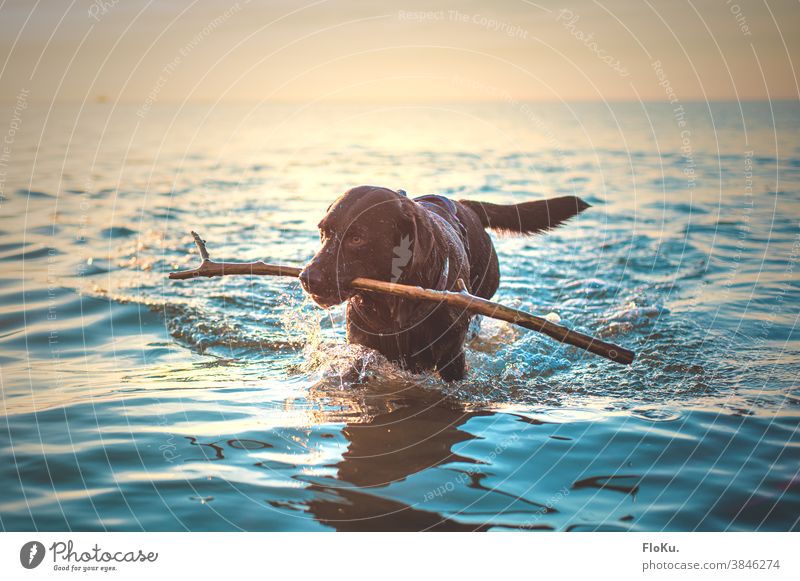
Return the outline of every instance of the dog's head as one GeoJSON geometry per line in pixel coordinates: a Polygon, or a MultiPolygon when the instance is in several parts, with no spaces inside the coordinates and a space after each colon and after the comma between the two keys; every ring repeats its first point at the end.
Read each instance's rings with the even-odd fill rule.
{"type": "Polygon", "coordinates": [[[328,307],[341,303],[356,293],[349,285],[354,278],[363,277],[386,281],[397,282],[401,279],[404,270],[411,268],[414,256],[421,248],[414,248],[417,243],[417,223],[419,211],[417,205],[402,194],[386,188],[370,186],[360,186],[349,190],[337,199],[329,208],[319,225],[322,246],[300,274],[301,285],[320,306],[328,307]]]}

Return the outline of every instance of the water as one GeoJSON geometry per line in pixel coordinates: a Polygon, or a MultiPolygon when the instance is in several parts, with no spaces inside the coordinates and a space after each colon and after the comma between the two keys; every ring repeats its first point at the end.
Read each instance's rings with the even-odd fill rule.
{"type": "Polygon", "coordinates": [[[615,104],[325,105],[157,105],[139,116],[135,106],[29,104],[21,110],[3,172],[0,217],[0,375],[2,389],[0,526],[6,530],[688,530],[797,530],[800,507],[798,280],[800,193],[800,107],[795,103],[685,104],[686,134],[668,105],[615,104]],[[543,315],[555,312],[565,324],[627,346],[640,354],[632,368],[619,366],[509,325],[487,320],[469,346],[469,378],[453,385],[399,371],[376,355],[345,345],[343,309],[323,312],[307,302],[296,281],[260,277],[169,282],[165,273],[197,262],[188,230],[198,229],[216,258],[304,264],[317,246],[316,224],[335,195],[361,182],[503,203],[576,193],[594,206],[564,228],[536,238],[496,237],[503,278],[497,300],[543,315]],[[356,386],[341,380],[355,369],[365,380],[356,386]]]}

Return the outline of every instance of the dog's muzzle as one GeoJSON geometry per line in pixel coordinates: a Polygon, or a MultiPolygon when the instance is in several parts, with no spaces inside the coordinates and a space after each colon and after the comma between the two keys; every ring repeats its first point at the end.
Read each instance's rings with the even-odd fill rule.
{"type": "Polygon", "coordinates": [[[299,274],[300,281],[303,288],[320,307],[327,308],[337,305],[345,301],[355,293],[347,286],[337,284],[328,277],[321,276],[319,270],[310,265],[299,274]]]}

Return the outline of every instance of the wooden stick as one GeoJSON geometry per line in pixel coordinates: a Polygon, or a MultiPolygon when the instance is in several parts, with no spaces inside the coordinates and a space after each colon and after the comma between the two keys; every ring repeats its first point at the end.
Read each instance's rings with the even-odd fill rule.
{"type": "MultiPolygon", "coordinates": [[[[560,342],[572,345],[622,364],[631,364],[635,357],[635,353],[617,345],[583,334],[521,310],[511,308],[492,301],[469,294],[462,279],[457,280],[458,292],[448,291],[441,291],[365,278],[356,278],[351,283],[352,287],[361,290],[393,295],[410,299],[446,303],[451,306],[462,308],[466,311],[509,322],[546,335],[560,342]]],[[[262,275],[298,277],[302,269],[289,266],[267,264],[261,261],[247,263],[217,262],[210,259],[205,243],[196,232],[192,231],[192,235],[198,248],[202,261],[199,267],[193,269],[169,273],[169,278],[178,280],[200,277],[212,277],[228,275],[262,275]]]]}

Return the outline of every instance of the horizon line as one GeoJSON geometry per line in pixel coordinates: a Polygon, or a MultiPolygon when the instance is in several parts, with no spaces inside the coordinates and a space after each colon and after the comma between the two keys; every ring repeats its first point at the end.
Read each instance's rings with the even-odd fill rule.
{"type": "MultiPolygon", "coordinates": [[[[549,104],[572,103],[620,103],[675,104],[666,99],[640,99],[621,98],[599,99],[566,98],[560,100],[529,97],[510,99],[396,99],[329,99],[319,100],[293,99],[282,99],[232,98],[221,100],[210,98],[175,99],[171,98],[160,99],[151,103],[149,106],[191,104],[243,104],[263,103],[278,104],[395,104],[491,104],[536,103],[549,104]]],[[[99,95],[86,99],[72,98],[50,99],[40,99],[28,97],[24,101],[33,103],[96,104],[110,105],[123,104],[141,105],[146,99],[116,99],[103,95],[99,95]]],[[[696,98],[681,99],[679,103],[686,104],[719,103],[771,103],[800,102],[800,96],[781,96],[766,98],[759,97],[747,98],[725,97],[708,99],[696,98]]],[[[18,101],[18,96],[12,97],[0,97],[0,103],[14,103],[18,101]]]]}

